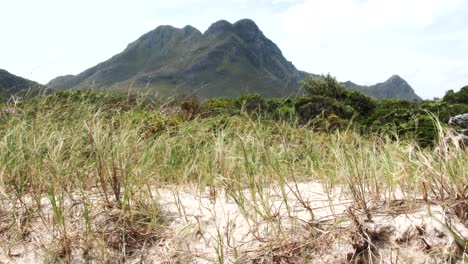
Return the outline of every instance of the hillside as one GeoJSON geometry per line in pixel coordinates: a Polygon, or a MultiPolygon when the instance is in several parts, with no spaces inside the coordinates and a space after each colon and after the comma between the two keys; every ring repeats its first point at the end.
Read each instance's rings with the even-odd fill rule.
{"type": "MultiPolygon", "coordinates": [[[[256,24],[252,20],[244,19],[233,24],[223,20],[214,23],[203,33],[193,27],[176,28],[171,26],[160,26],[144,35],[129,45],[124,51],[101,63],[75,76],[71,75],[63,76],[51,80],[48,85],[57,89],[86,88],[90,87],[125,91],[130,88],[142,91],[151,90],[166,95],[177,93],[189,94],[194,93],[203,98],[222,97],[234,97],[249,93],[258,93],[264,96],[271,97],[294,96],[301,93],[301,86],[300,81],[308,75],[317,76],[299,70],[284,57],[278,46],[265,36],[256,24]]],[[[412,99],[417,97],[411,87],[402,87],[411,91],[404,93],[400,93],[401,88],[398,83],[388,82],[372,87],[363,87],[359,90],[379,98],[403,98],[412,99]]]]}
{"type": "Polygon", "coordinates": [[[350,81],[342,83],[348,88],[353,90],[357,90],[379,99],[394,98],[400,99],[417,100],[421,100],[421,98],[415,93],[413,89],[404,79],[397,75],[394,75],[387,80],[387,81],[370,86],[366,86],[358,85],[350,81]]]}
{"type": "Polygon", "coordinates": [[[204,97],[227,96],[231,97],[246,93],[256,92],[268,96],[279,96],[292,95],[297,92],[299,88],[298,81],[305,77],[305,73],[298,71],[293,64],[284,58],[279,48],[270,40],[266,37],[252,20],[242,20],[232,24],[226,21],[219,21],[210,26],[206,32],[202,33],[191,26],[187,26],[181,29],[170,26],[161,26],[141,37],[130,45],[121,53],[75,76],[60,77],[51,81],[49,85],[61,89],[80,87],[110,87],[119,89],[127,89],[131,86],[138,88],[155,88],[163,94],[177,91],[185,93],[196,91],[198,95],[204,97]]]}
{"type": "Polygon", "coordinates": [[[40,84],[12,74],[5,70],[0,69],[0,100],[4,100],[8,98],[12,95],[20,93],[25,93],[27,92],[33,94],[37,94],[44,86],[40,84]]]}

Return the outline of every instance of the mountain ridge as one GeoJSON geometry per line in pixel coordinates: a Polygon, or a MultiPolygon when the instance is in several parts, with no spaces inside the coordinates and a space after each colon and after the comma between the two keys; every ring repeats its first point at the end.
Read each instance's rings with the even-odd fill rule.
{"type": "Polygon", "coordinates": [[[403,78],[398,75],[392,75],[389,79],[383,82],[368,86],[360,85],[354,83],[350,81],[343,82],[342,84],[349,89],[360,91],[379,99],[383,99],[392,98],[397,99],[418,100],[422,100],[414,91],[414,89],[403,78]]]}
{"type": "Polygon", "coordinates": [[[0,69],[0,100],[5,100],[9,98],[13,95],[21,94],[25,94],[27,93],[33,95],[37,94],[42,91],[46,87],[43,85],[38,83],[13,74],[4,69],[0,69]]]}
{"type": "MultiPolygon", "coordinates": [[[[257,93],[269,97],[295,96],[303,92],[300,82],[308,75],[317,76],[297,69],[292,62],[286,60],[278,46],[264,35],[255,22],[249,19],[243,19],[233,23],[223,20],[213,23],[204,33],[189,25],[182,28],[178,28],[168,25],[159,26],[153,30],[146,33],[126,47],[123,51],[75,76],[60,76],[50,81],[48,85],[58,89],[75,89],[91,87],[118,90],[126,90],[130,87],[142,90],[155,90],[161,94],[186,93],[194,93],[203,98],[218,97],[233,97],[248,93],[257,93]]],[[[391,92],[374,92],[372,88],[364,86],[354,85],[353,87],[371,95],[379,95],[384,94],[383,98],[392,97],[391,92]]],[[[374,88],[392,90],[388,85],[374,88]]],[[[409,99],[413,99],[413,95],[409,93],[409,99]]]]}

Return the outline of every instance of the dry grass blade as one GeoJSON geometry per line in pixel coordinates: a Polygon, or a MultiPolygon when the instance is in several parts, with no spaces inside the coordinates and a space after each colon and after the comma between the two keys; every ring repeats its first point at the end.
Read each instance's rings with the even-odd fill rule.
{"type": "MultiPolygon", "coordinates": [[[[261,112],[251,116],[248,112],[199,116],[202,106],[192,98],[182,98],[161,108],[154,98],[130,96],[126,97],[89,91],[66,91],[14,105],[19,114],[3,116],[0,126],[0,193],[8,202],[0,204],[0,237],[5,240],[1,243],[0,262],[97,262],[144,262],[144,257],[156,263],[175,259],[180,262],[223,263],[301,263],[377,263],[446,262],[450,254],[459,259],[466,255],[466,238],[468,234],[468,188],[468,149],[444,146],[445,151],[435,155],[432,148],[423,148],[412,138],[400,138],[399,130],[383,134],[372,134],[354,127],[353,120],[345,124],[347,129],[328,131],[314,129],[315,122],[304,122],[292,112],[287,120],[261,116],[261,112]],[[28,250],[15,250],[13,255],[8,253],[8,247],[17,243],[28,250]],[[435,223],[434,219],[440,219],[448,227],[435,223]],[[452,243],[458,247],[457,252],[449,248],[452,243]]],[[[438,122],[441,138],[445,131],[438,122]]]]}
{"type": "MultiPolygon", "coordinates": [[[[137,251],[151,246],[165,238],[166,230],[164,226],[164,219],[160,211],[158,214],[159,219],[155,219],[154,212],[150,212],[150,210],[154,210],[154,206],[150,207],[144,204],[140,204],[131,210],[115,209],[109,209],[102,214],[100,214],[101,221],[95,228],[98,235],[103,238],[107,245],[116,251],[125,255],[131,255],[137,251]]],[[[158,211],[161,209],[157,208],[155,209],[158,211]]]]}

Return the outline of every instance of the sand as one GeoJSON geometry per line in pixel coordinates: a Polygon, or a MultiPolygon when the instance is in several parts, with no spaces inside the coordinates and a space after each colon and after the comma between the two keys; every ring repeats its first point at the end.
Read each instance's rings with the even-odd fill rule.
{"type": "MultiPolygon", "coordinates": [[[[78,204],[81,194],[73,194],[63,200],[67,237],[62,236],[49,200],[45,198],[41,199],[42,208],[40,212],[35,212],[22,232],[16,232],[26,216],[23,207],[3,199],[0,216],[3,226],[10,226],[2,232],[0,263],[42,263],[48,260],[64,262],[68,259],[59,258],[69,252],[71,263],[127,262],[131,263],[216,263],[221,257],[225,263],[334,263],[461,263],[467,262],[467,252],[463,253],[455,241],[454,233],[468,242],[468,223],[462,221],[440,202],[425,203],[420,197],[406,197],[400,193],[368,199],[365,204],[354,204],[351,194],[336,188],[327,194],[326,188],[317,181],[297,184],[290,184],[283,189],[277,186],[263,189],[253,195],[247,190],[229,195],[223,190],[206,189],[202,192],[191,186],[168,186],[151,190],[162,208],[166,227],[158,231],[157,238],[141,244],[126,255],[119,254],[105,245],[113,236],[99,236],[102,230],[113,232],[111,219],[119,218],[120,212],[116,209],[108,209],[102,202],[102,195],[95,191],[86,194],[88,201],[95,201],[90,205],[92,228],[95,232],[94,240],[87,239],[83,207],[78,204]],[[63,245],[69,245],[70,251],[63,252],[63,245]],[[14,210],[20,219],[12,219],[14,210]],[[243,200],[241,207],[236,201],[243,200]]],[[[30,198],[24,197],[25,203],[33,203],[30,198]]]]}

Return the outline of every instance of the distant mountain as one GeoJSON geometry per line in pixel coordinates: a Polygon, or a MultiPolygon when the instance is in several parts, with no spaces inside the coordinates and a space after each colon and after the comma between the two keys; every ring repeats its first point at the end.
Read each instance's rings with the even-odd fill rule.
{"type": "MultiPolygon", "coordinates": [[[[150,90],[157,91],[161,94],[166,95],[177,93],[195,93],[203,98],[218,97],[233,97],[248,93],[258,93],[269,97],[294,96],[302,93],[300,81],[310,74],[298,70],[291,62],[287,61],[278,47],[269,39],[264,34],[252,20],[245,19],[232,24],[223,20],[213,23],[203,34],[194,27],[188,26],[180,29],[170,26],[161,26],[147,33],[131,44],[122,52],[103,62],[75,76],[71,75],[59,77],[50,81],[47,85],[59,89],[84,88],[90,87],[115,90],[126,90],[131,89],[143,91],[150,90]]],[[[393,85],[375,88],[355,85],[361,90],[369,94],[381,98],[394,95],[393,91],[386,91],[395,89],[393,85]]]]}
{"type": "Polygon", "coordinates": [[[0,99],[3,100],[8,99],[11,95],[20,94],[24,94],[28,93],[34,95],[38,93],[46,87],[42,85],[33,81],[28,80],[18,76],[12,74],[5,70],[0,69],[0,99]]]}
{"type": "Polygon", "coordinates": [[[298,82],[306,76],[305,72],[298,71],[293,64],[285,59],[280,50],[272,41],[267,38],[252,20],[245,19],[232,24],[223,20],[217,22],[210,26],[206,32],[202,33],[191,26],[187,26],[181,29],[170,26],[161,26],[152,31],[147,33],[131,44],[121,53],[75,76],[67,76],[54,79],[48,85],[60,89],[95,87],[122,89],[127,89],[131,87],[142,89],[156,89],[164,94],[176,92],[195,93],[203,97],[227,96],[232,97],[247,93],[255,92],[268,96],[278,96],[293,95],[298,93],[300,86],[298,82]]]}
{"type": "Polygon", "coordinates": [[[397,75],[392,75],[386,82],[380,83],[370,86],[366,86],[358,85],[350,81],[342,83],[345,87],[353,90],[357,90],[379,99],[384,99],[393,98],[397,99],[418,100],[422,100],[414,91],[414,90],[404,79],[397,75]]]}
{"type": "Polygon", "coordinates": [[[60,76],[55,78],[47,83],[48,86],[55,87],[60,87],[64,85],[66,85],[67,82],[72,81],[75,76],[76,75],[66,75],[64,76],[60,76]]]}

